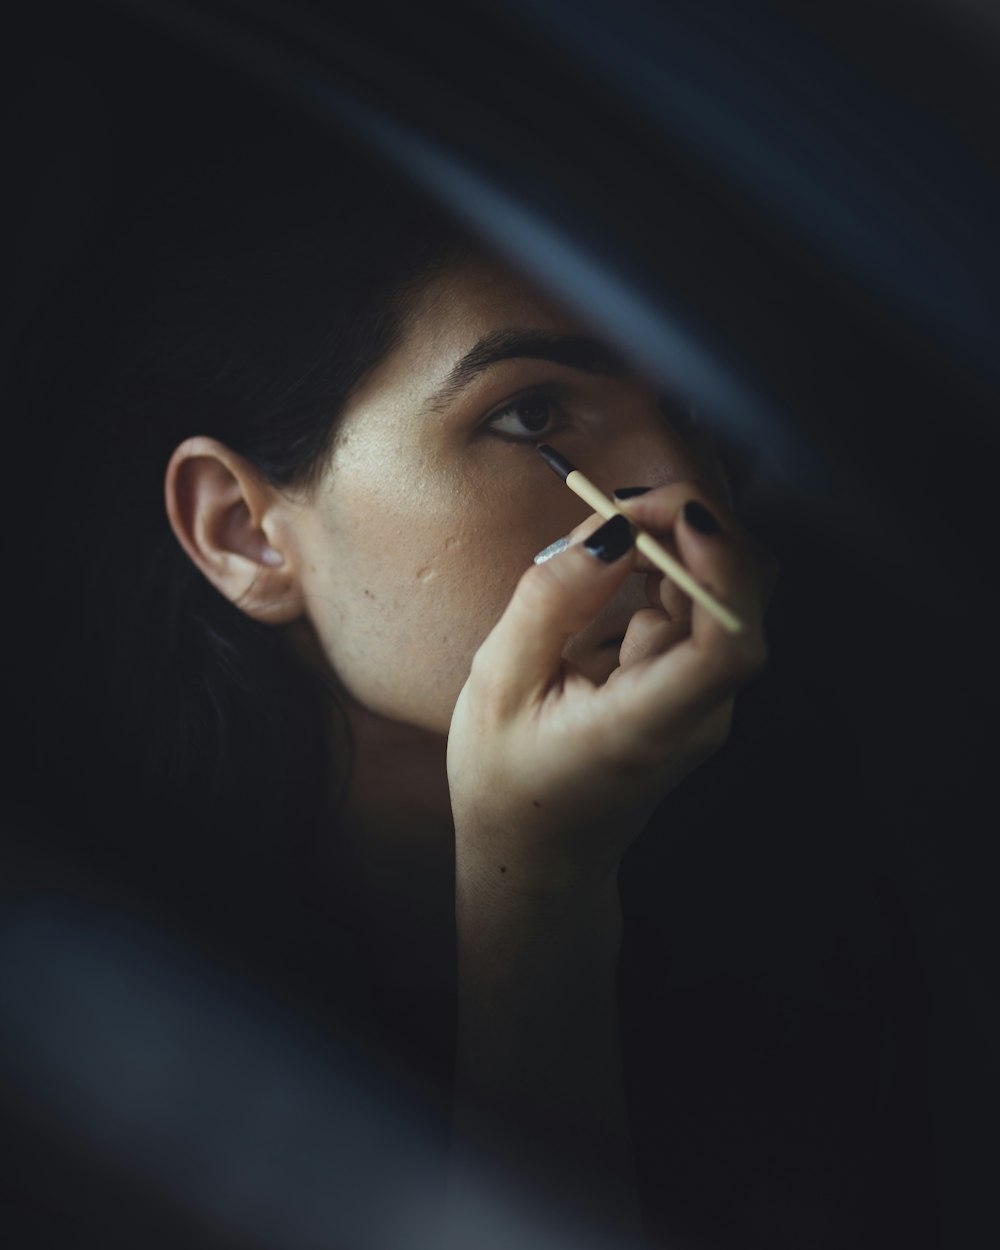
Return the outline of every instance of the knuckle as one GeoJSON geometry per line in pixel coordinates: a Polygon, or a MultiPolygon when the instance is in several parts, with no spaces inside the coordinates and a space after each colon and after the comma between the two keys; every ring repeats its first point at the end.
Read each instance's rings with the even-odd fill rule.
{"type": "Polygon", "coordinates": [[[521,611],[543,622],[556,618],[570,633],[584,627],[593,611],[594,590],[590,583],[592,575],[599,570],[599,564],[591,555],[583,555],[572,548],[541,565],[531,567],[523,573],[515,594],[521,611]],[[582,561],[592,564],[588,577],[581,578],[582,561]]]}
{"type": "Polygon", "coordinates": [[[737,689],[757,676],[765,667],[768,656],[765,640],[759,630],[749,629],[740,634],[729,636],[718,649],[713,657],[712,665],[717,683],[723,688],[737,689]]]}
{"type": "Polygon", "coordinates": [[[533,565],[522,574],[515,594],[527,608],[542,611],[550,609],[560,586],[561,579],[557,570],[553,569],[554,560],[538,565],[533,565]]]}

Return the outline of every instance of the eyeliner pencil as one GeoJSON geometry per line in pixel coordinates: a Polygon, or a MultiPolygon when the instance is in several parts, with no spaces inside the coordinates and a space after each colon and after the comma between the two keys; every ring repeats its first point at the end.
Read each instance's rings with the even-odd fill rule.
{"type": "Polygon", "coordinates": [[[636,525],[633,519],[624,513],[570,462],[547,444],[538,444],[535,449],[541,457],[565,483],[568,487],[604,518],[609,519],[618,514],[625,515],[637,531],[635,542],[637,549],[731,633],[743,632],[744,624],[732,611],[720,603],[694,579],[684,566],[650,535],[636,525]]]}

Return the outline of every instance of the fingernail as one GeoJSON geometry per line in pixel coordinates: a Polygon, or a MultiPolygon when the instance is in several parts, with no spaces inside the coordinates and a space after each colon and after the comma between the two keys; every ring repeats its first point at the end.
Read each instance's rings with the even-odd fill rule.
{"type": "Polygon", "coordinates": [[[540,564],[550,559],[564,550],[569,545],[570,541],[569,536],[564,536],[552,543],[534,556],[534,563],[540,564]]]}
{"type": "Polygon", "coordinates": [[[625,554],[634,544],[633,528],[625,516],[618,514],[606,522],[587,539],[584,545],[588,551],[606,563],[611,563],[625,554]]]}
{"type": "Polygon", "coordinates": [[[693,529],[704,535],[714,535],[722,533],[722,528],[713,514],[698,501],[691,500],[684,504],[684,519],[693,529]]]}
{"type": "Polygon", "coordinates": [[[628,486],[630,487],[619,488],[613,491],[613,498],[622,500],[638,496],[646,493],[652,488],[645,486],[628,486]]]}

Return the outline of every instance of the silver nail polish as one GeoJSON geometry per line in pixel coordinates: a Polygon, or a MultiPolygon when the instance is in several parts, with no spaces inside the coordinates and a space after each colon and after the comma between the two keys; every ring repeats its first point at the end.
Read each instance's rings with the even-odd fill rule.
{"type": "Polygon", "coordinates": [[[545,548],[534,556],[534,563],[540,564],[550,559],[564,550],[571,544],[568,535],[560,538],[545,548]]]}

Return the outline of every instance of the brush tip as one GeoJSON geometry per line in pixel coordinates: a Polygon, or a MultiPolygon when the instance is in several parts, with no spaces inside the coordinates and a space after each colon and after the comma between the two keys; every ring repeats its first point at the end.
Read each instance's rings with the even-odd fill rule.
{"type": "Polygon", "coordinates": [[[545,462],[565,481],[569,474],[575,470],[575,466],[547,444],[537,444],[535,449],[545,462]]]}

